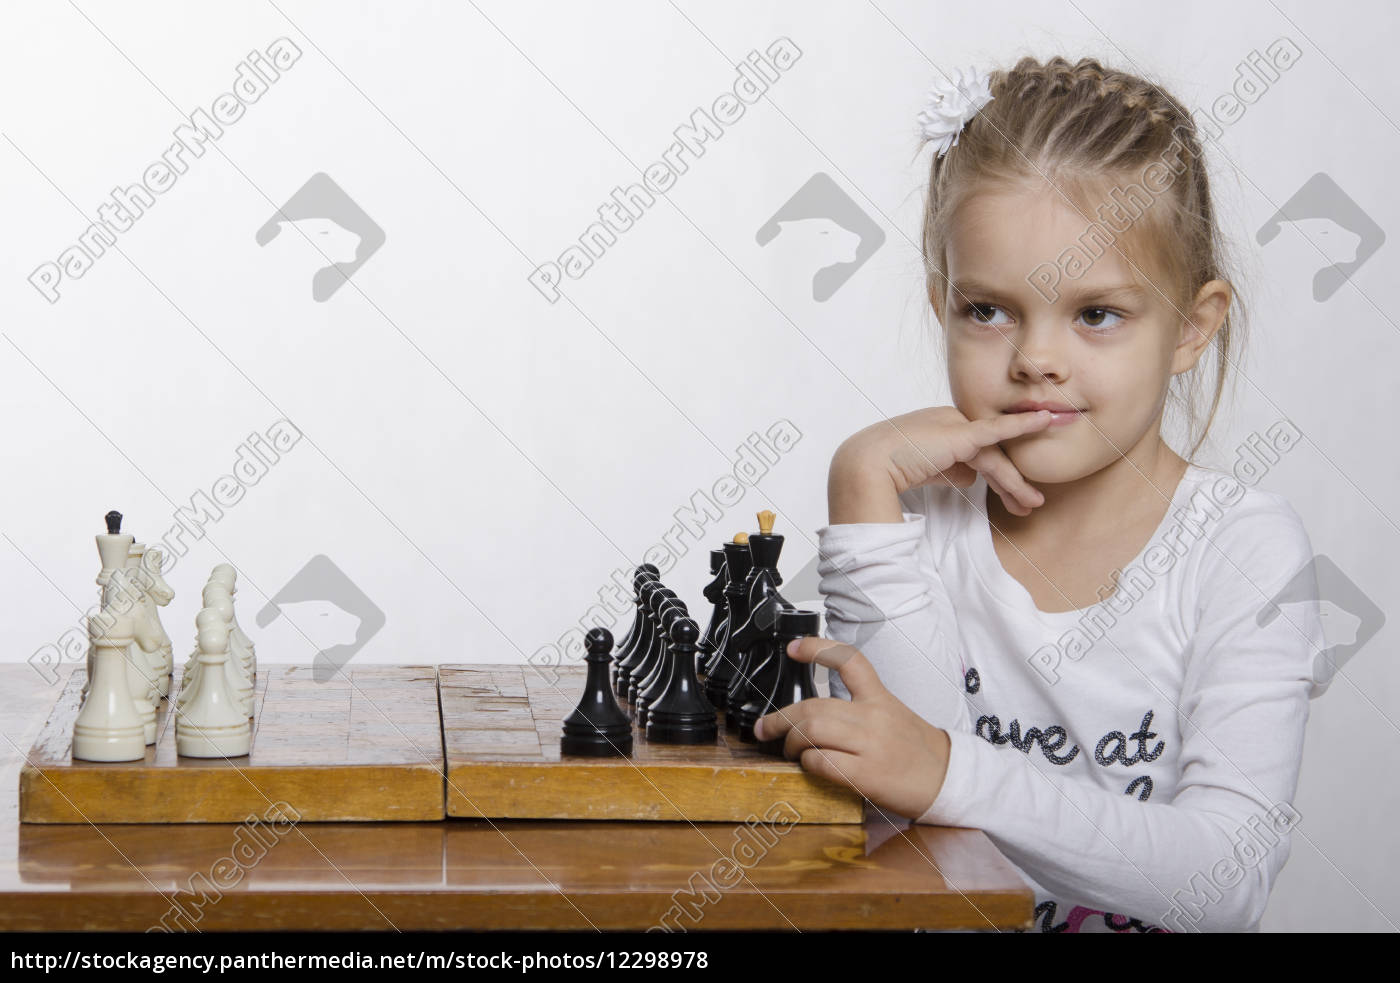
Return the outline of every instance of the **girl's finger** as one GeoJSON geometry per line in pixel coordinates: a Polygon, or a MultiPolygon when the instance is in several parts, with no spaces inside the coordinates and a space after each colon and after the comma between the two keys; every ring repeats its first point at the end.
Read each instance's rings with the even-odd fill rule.
{"type": "MultiPolygon", "coordinates": [[[[1004,451],[997,447],[984,449],[972,461],[973,466],[984,475],[995,479],[998,492],[1005,499],[1010,495],[1026,510],[1023,514],[1029,514],[1030,510],[1045,503],[1043,494],[1029,484],[1004,451]]],[[[1007,501],[1008,509],[1012,509],[1012,503],[1007,501]]]]}
{"type": "Polygon", "coordinates": [[[1001,485],[995,475],[989,472],[983,472],[988,485],[1003,501],[1007,510],[1013,514],[1022,517],[1030,514],[1031,509],[1025,506],[1005,489],[1001,485]]]}
{"type": "Polygon", "coordinates": [[[982,447],[989,447],[1010,439],[1030,433],[1045,429],[1051,421],[1053,415],[1048,411],[1035,411],[1031,412],[1007,413],[997,417],[968,421],[967,430],[972,440],[982,447]]]}
{"type": "MultiPolygon", "coordinates": [[[[806,636],[788,643],[786,651],[789,656],[801,662],[815,662],[839,673],[842,681],[853,700],[858,701],[881,698],[888,694],[872,664],[859,650],[850,645],[817,636],[806,636]]],[[[795,706],[801,707],[815,701],[805,700],[795,706]]]]}
{"type": "Polygon", "coordinates": [[[802,752],[799,760],[804,771],[827,779],[853,789],[864,796],[865,793],[861,786],[861,759],[856,755],[841,751],[817,748],[810,748],[802,752]]]}
{"type": "Polygon", "coordinates": [[[799,723],[794,724],[788,731],[784,742],[783,753],[788,760],[797,760],[803,751],[814,746],[858,754],[862,746],[861,742],[867,729],[849,717],[860,712],[847,701],[839,701],[843,706],[831,706],[824,713],[809,714],[799,723]]]}

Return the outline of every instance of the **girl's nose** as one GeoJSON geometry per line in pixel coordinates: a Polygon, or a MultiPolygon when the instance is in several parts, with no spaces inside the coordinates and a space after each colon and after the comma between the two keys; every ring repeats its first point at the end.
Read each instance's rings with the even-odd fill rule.
{"type": "Polygon", "coordinates": [[[1069,369],[1065,346],[1067,340],[1058,328],[1050,323],[1030,321],[1023,330],[1008,335],[1008,342],[1012,346],[1010,368],[1011,377],[1016,380],[1031,383],[1047,380],[1058,384],[1068,379],[1069,369]]]}

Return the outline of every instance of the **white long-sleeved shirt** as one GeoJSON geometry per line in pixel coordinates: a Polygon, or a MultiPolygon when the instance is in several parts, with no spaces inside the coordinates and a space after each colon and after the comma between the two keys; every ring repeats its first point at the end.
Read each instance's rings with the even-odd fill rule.
{"type": "MultiPolygon", "coordinates": [[[[1285,599],[1317,597],[1309,538],[1298,515],[1282,496],[1244,485],[1226,473],[1189,466],[1165,517],[1143,551],[1118,574],[1117,589],[1088,609],[1048,613],[1038,609],[1023,585],[1006,572],[994,550],[985,507],[985,478],[966,489],[926,485],[900,496],[904,522],[830,525],[819,530],[821,590],[825,599],[828,637],[853,644],[871,660],[885,686],[923,718],[949,732],[951,748],[946,779],[934,804],[917,822],[981,828],[1031,883],[1036,895],[1036,927],[1044,931],[1257,930],[1272,883],[1289,854],[1291,830],[1302,818],[1292,809],[1316,658],[1326,648],[1317,602],[1285,599]]],[[[850,698],[836,673],[831,674],[832,695],[850,698]]]]}

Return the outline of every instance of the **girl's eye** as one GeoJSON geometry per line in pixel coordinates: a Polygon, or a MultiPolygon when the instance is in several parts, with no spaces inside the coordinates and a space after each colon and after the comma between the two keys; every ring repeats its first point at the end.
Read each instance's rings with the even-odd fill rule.
{"type": "Polygon", "coordinates": [[[1001,310],[996,305],[986,304],[970,304],[964,311],[964,316],[968,317],[977,323],[992,326],[998,326],[1008,323],[1005,321],[998,322],[991,320],[993,313],[1001,310]]]}
{"type": "Polygon", "coordinates": [[[1085,326],[1096,332],[1106,333],[1116,328],[1123,319],[1121,315],[1103,308],[1089,308],[1084,310],[1081,315],[1083,317],[1085,326]],[[1118,321],[1107,321],[1106,318],[1116,318],[1118,321]]]}

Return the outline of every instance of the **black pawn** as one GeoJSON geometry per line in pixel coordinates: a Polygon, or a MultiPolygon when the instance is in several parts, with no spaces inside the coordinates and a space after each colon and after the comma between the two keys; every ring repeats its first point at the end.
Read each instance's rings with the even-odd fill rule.
{"type": "Polygon", "coordinates": [[[671,651],[672,671],[665,689],[649,706],[645,734],[648,742],[689,745],[714,743],[718,736],[718,727],[714,707],[706,698],[695,676],[695,654],[700,633],[697,623],[670,607],[666,619],[671,651]]]}
{"type": "Polygon", "coordinates": [[[643,564],[636,569],[633,580],[635,611],[633,624],[620,646],[614,667],[614,691],[619,698],[626,699],[632,673],[645,653],[647,634],[647,614],[643,599],[643,586],[659,576],[657,568],[651,564],[643,564]]]}
{"type": "MultiPolygon", "coordinates": [[[[780,661],[778,674],[772,691],[767,695],[766,706],[757,716],[763,716],[818,695],[815,683],[813,665],[792,659],[786,652],[788,644],[795,639],[817,634],[820,623],[820,614],[814,611],[800,610],[782,610],[778,615],[775,651],[780,661]]],[[[785,738],[774,740],[757,742],[759,750],[772,754],[782,754],[785,738]]],[[[751,728],[746,739],[741,728],[740,740],[756,741],[751,728]]]]}
{"type": "Polygon", "coordinates": [[[118,535],[121,531],[122,514],[119,511],[113,510],[106,513],[105,518],[108,535],[118,535]]]}
{"type": "Polygon", "coordinates": [[[633,744],[632,729],[627,717],[618,706],[609,683],[608,670],[613,640],[610,631],[595,627],[586,637],[587,678],[583,695],[576,709],[564,720],[561,753],[565,755],[597,757],[631,756],[633,744]]]}
{"type": "Polygon", "coordinates": [[[643,640],[644,647],[640,658],[630,673],[626,702],[634,708],[638,706],[640,694],[649,683],[665,647],[660,620],[660,606],[670,592],[659,580],[652,579],[644,583],[641,594],[646,617],[646,631],[643,640]]]}
{"type": "Polygon", "coordinates": [[[674,660],[675,650],[670,637],[672,618],[688,616],[687,606],[669,589],[665,589],[656,595],[662,598],[657,609],[657,622],[660,647],[660,655],[655,665],[655,670],[645,682],[638,695],[635,708],[636,723],[641,728],[646,728],[650,708],[666,690],[675,671],[674,660]]]}

